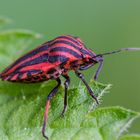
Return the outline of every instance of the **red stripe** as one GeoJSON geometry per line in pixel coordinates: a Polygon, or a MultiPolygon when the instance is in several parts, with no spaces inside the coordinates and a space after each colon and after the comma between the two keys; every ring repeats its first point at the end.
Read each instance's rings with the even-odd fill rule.
{"type": "Polygon", "coordinates": [[[22,72],[34,69],[34,70],[38,70],[39,69],[43,71],[44,72],[48,71],[51,67],[52,68],[56,67],[56,65],[58,62],[55,64],[53,62],[53,66],[51,63],[44,63],[46,62],[42,63],[30,66],[27,66],[19,70],[21,72],[22,72]]]}
{"type": "MultiPolygon", "coordinates": [[[[21,72],[30,70],[35,69],[33,70],[38,70],[39,69],[45,72],[46,72],[51,68],[53,68],[58,66],[63,62],[58,62],[60,61],[53,63],[53,64],[48,62],[46,63],[47,62],[43,63],[45,62],[42,63],[30,66],[27,66],[19,70],[21,72]]],[[[54,52],[53,55],[49,55],[52,56],[56,57],[54,56],[57,55],[61,55],[59,54],[66,56],[71,59],[71,61],[77,60],[77,58],[70,54],[65,52],[61,52],[57,51],[58,52],[54,52]]]]}
{"type": "MultiPolygon", "coordinates": [[[[78,44],[83,46],[84,44],[82,40],[78,37],[74,37],[69,35],[63,35],[71,39],[78,43],[78,44]]],[[[75,43],[73,41],[71,42],[75,43]]],[[[63,37],[63,36],[62,35],[62,37],[63,37]]]]}
{"type": "Polygon", "coordinates": [[[70,58],[70,61],[73,61],[78,59],[72,55],[71,54],[67,52],[58,51],[56,52],[52,52],[54,53],[50,54],[50,56],[54,56],[55,58],[55,55],[61,55],[59,56],[63,55],[61,56],[67,56],[65,57],[70,58]]]}
{"type": "Polygon", "coordinates": [[[10,77],[9,75],[8,77],[5,77],[2,79],[7,81],[10,77]]]}
{"type": "MultiPolygon", "coordinates": [[[[61,37],[62,38],[59,37],[49,42],[48,44],[52,44],[56,42],[59,41],[65,41],[69,42],[77,47],[79,47],[80,50],[81,48],[86,51],[93,54],[94,55],[96,55],[93,51],[85,47],[84,44],[82,44],[84,42],[82,42],[80,38],[77,39],[80,40],[82,43],[80,43],[81,45],[78,45],[74,42],[68,39],[61,37]]],[[[79,42],[80,41],[76,41],[78,40],[73,37],[71,36],[65,36],[68,37],[75,40],[75,41],[79,42]]],[[[91,57],[89,53],[88,57],[91,57]]],[[[69,46],[73,48],[75,47],[69,46]]],[[[76,50],[80,52],[80,51],[76,49],[76,50]]],[[[58,43],[56,43],[56,44],[57,44],[58,43]]],[[[66,45],[66,44],[65,43],[65,45],[66,45]]],[[[82,51],[81,52],[82,54],[82,51]]]]}
{"type": "Polygon", "coordinates": [[[9,80],[13,81],[17,79],[18,75],[19,74],[16,74],[11,78],[9,80]]]}
{"type": "Polygon", "coordinates": [[[27,73],[28,72],[24,73],[20,79],[24,79],[27,78],[27,73]]]}
{"type": "MultiPolygon", "coordinates": [[[[61,41],[66,41],[71,43],[80,48],[86,48],[84,46],[79,44],[79,45],[72,41],[68,39],[61,37],[62,38],[59,37],[49,42],[49,44],[53,44],[54,42],[61,41]]],[[[74,38],[67,36],[68,37],[74,39],[74,38]]],[[[79,42],[76,40],[75,40],[75,41],[79,42]]],[[[47,44],[47,43],[46,42],[46,44],[47,44]]]]}
{"type": "Polygon", "coordinates": [[[62,47],[63,46],[76,52],[80,55],[81,55],[81,52],[73,47],[63,43],[59,43],[57,44],[56,44],[50,48],[50,50],[57,47],[62,47]]]}
{"type": "MultiPolygon", "coordinates": [[[[43,51],[45,52],[38,53],[38,54],[33,56],[33,57],[27,59],[21,62],[12,68],[12,66],[10,70],[3,74],[3,76],[5,76],[11,73],[18,67],[22,64],[26,62],[34,59],[46,53],[48,53],[48,51],[43,51]]],[[[56,47],[60,47],[61,45],[67,47],[65,48],[69,48],[73,50],[79,54],[81,55],[81,52],[78,50],[74,48],[73,47],[63,43],[57,43],[59,44],[55,44],[55,45],[51,47],[51,49],[56,47]]],[[[67,41],[66,40],[72,43],[74,42],[72,42],[67,39],[58,39],[61,40],[63,41],[63,40],[67,41]]],[[[57,39],[52,42],[54,42],[59,40],[57,39]]]]}
{"type": "Polygon", "coordinates": [[[84,46],[84,42],[78,37],[76,38],[72,36],[67,35],[69,36],[66,36],[76,41],[82,45],[84,48],[83,44],[84,46]]]}
{"type": "MultiPolygon", "coordinates": [[[[46,53],[48,53],[48,51],[44,51],[44,52],[39,53],[33,57],[27,59],[19,63],[13,67],[12,66],[11,64],[11,69],[2,75],[5,76],[11,73],[17,68],[24,63],[29,61],[32,60],[33,60],[38,57],[46,53]]],[[[13,64],[14,64],[14,63],[13,62],[13,64]]]]}
{"type": "MultiPolygon", "coordinates": [[[[13,66],[12,65],[14,65],[15,62],[12,63],[11,65],[8,66],[3,72],[2,75],[4,75],[4,76],[7,75],[7,73],[9,74],[8,72],[9,70],[7,71],[7,69],[8,69],[13,66]],[[5,73],[6,70],[7,72],[5,73]]],[[[42,45],[39,45],[37,48],[34,48],[34,49],[28,52],[20,57],[19,60],[22,57],[26,56],[27,55],[36,50],[37,48],[40,48],[42,45]]],[[[27,58],[26,60],[22,61],[23,63],[24,61],[28,60],[27,58]]],[[[18,59],[16,60],[17,61],[18,59]]],[[[14,66],[14,67],[16,67],[14,66]]],[[[29,58],[30,59],[30,58],[29,58]]]]}

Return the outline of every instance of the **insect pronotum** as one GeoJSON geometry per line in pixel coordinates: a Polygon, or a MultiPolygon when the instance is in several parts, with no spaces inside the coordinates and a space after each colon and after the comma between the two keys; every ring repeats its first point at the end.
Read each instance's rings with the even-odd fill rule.
{"type": "Polygon", "coordinates": [[[99,63],[99,66],[95,74],[94,79],[95,80],[97,79],[103,65],[103,56],[121,52],[124,51],[136,51],[140,50],[140,48],[124,48],[119,50],[106,53],[98,54],[97,55],[91,50],[85,47],[84,43],[82,42],[80,38],[71,36],[69,35],[65,35],[67,36],[60,36],[56,38],[41,45],[35,49],[24,55],[18,59],[4,70],[0,74],[0,78],[3,80],[12,82],[31,83],[35,83],[45,81],[52,79],[56,80],[57,84],[48,95],[46,102],[42,132],[44,138],[48,139],[47,135],[45,134],[46,124],[48,116],[49,108],[51,99],[55,96],[61,84],[60,76],[62,76],[66,79],[64,83],[65,90],[64,99],[64,108],[62,112],[63,116],[65,112],[67,107],[67,91],[70,83],[70,79],[68,75],[68,71],[72,70],[74,71],[78,78],[80,78],[87,88],[91,97],[95,100],[98,105],[98,101],[96,97],[88,84],[85,79],[83,74],[79,71],[85,70],[93,66],[97,63],[99,63]]]}

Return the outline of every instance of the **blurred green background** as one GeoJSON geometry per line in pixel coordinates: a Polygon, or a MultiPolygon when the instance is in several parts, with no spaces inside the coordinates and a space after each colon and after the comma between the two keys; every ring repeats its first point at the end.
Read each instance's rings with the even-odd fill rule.
{"type": "MultiPolygon", "coordinates": [[[[140,47],[140,0],[85,0],[35,0],[23,0],[25,1],[17,0],[0,0],[0,15],[2,16],[11,18],[15,22],[9,26],[15,28],[21,28],[30,29],[37,32],[41,33],[45,35],[41,40],[37,41],[33,44],[34,48],[37,44],[38,45],[59,35],[68,34],[75,35],[81,37],[89,48],[91,48],[97,53],[106,52],[117,49],[127,47],[140,47]]],[[[100,75],[98,81],[105,83],[109,83],[114,84],[109,94],[104,95],[102,106],[106,106],[117,105],[132,109],[140,112],[140,52],[128,52],[126,53],[122,53],[117,55],[107,56],[105,58],[104,66],[100,75]]],[[[94,73],[98,66],[96,66],[84,72],[87,80],[90,80],[90,78],[94,73]]],[[[140,119],[135,122],[130,131],[140,133],[140,119]]],[[[72,76],[72,80],[71,85],[78,84],[79,80],[73,75],[75,74],[70,73],[72,76]]]]}

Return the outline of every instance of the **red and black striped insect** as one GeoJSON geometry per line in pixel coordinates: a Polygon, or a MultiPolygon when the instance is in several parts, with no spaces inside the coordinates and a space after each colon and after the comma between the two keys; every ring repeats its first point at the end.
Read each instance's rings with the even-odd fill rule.
{"type": "Polygon", "coordinates": [[[95,100],[98,105],[98,101],[94,93],[89,86],[86,81],[83,75],[80,71],[85,70],[93,66],[99,62],[99,66],[95,74],[94,79],[96,80],[99,74],[103,64],[103,56],[123,51],[140,50],[140,48],[126,48],[111,52],[96,55],[94,52],[89,49],[85,47],[84,43],[82,42],[80,38],[71,36],[69,35],[65,35],[67,36],[60,36],[54,39],[43,44],[35,49],[24,55],[18,59],[12,64],[8,67],[0,74],[0,79],[12,82],[31,83],[35,83],[44,81],[52,79],[56,80],[58,84],[54,88],[49,94],[46,101],[46,106],[44,116],[44,120],[42,129],[42,133],[44,137],[48,140],[48,138],[45,134],[46,122],[47,121],[50,102],[53,97],[57,92],[61,84],[60,76],[62,76],[66,79],[64,83],[65,90],[64,99],[64,108],[62,112],[63,116],[65,112],[67,107],[67,91],[70,83],[70,79],[68,75],[69,70],[73,70],[78,77],[80,78],[87,88],[91,97],[95,100]]]}

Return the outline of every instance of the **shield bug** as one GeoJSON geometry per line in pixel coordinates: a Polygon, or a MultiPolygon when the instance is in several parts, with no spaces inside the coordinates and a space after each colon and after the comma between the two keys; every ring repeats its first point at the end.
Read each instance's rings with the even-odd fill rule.
{"type": "Polygon", "coordinates": [[[61,84],[60,76],[62,76],[66,79],[64,83],[65,90],[64,99],[64,108],[62,112],[63,116],[65,112],[67,107],[67,91],[70,83],[70,79],[68,75],[69,70],[73,70],[78,77],[80,78],[87,88],[91,97],[95,100],[98,105],[98,101],[96,97],[88,84],[85,79],[83,74],[79,71],[85,70],[93,66],[99,62],[99,66],[95,74],[94,79],[95,80],[97,79],[103,65],[103,56],[121,52],[123,51],[127,51],[140,50],[140,48],[125,48],[115,51],[106,53],[98,54],[97,55],[91,50],[85,47],[84,43],[82,42],[80,38],[71,36],[69,35],[65,35],[67,36],[60,36],[56,38],[41,45],[35,49],[24,55],[18,59],[12,64],[5,69],[0,75],[0,79],[12,82],[31,83],[35,83],[45,81],[52,79],[56,80],[57,84],[48,95],[47,98],[46,102],[42,132],[44,138],[48,139],[47,135],[45,134],[46,122],[48,117],[48,113],[51,99],[55,96],[61,84]]]}

